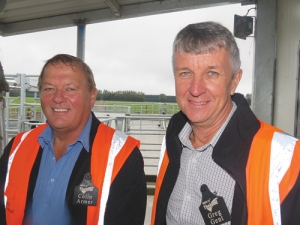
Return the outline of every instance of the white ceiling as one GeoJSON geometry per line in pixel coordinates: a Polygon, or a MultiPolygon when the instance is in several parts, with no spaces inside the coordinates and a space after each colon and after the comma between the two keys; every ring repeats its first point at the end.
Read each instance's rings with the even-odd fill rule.
{"type": "Polygon", "coordinates": [[[83,22],[87,24],[121,19],[170,12],[226,4],[238,3],[247,4],[253,4],[254,0],[0,0],[0,11],[2,6],[5,6],[0,14],[0,35],[5,36],[58,28],[74,26],[79,22],[83,22]]]}

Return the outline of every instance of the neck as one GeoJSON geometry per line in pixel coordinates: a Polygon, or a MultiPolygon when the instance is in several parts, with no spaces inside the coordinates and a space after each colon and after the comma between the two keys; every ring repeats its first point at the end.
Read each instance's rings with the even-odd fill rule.
{"type": "Polygon", "coordinates": [[[196,149],[210,142],[210,141],[214,136],[218,130],[219,129],[200,129],[197,127],[193,127],[192,125],[192,131],[189,137],[190,140],[194,148],[196,149]]]}
{"type": "Polygon", "coordinates": [[[224,113],[223,111],[221,116],[220,116],[212,122],[200,123],[196,123],[190,122],[192,129],[192,131],[189,137],[192,144],[195,149],[200,147],[210,142],[215,135],[225,122],[227,119],[232,109],[233,105],[232,103],[227,109],[224,113]]]}
{"type": "Polygon", "coordinates": [[[80,132],[79,134],[59,132],[54,132],[54,138],[53,142],[54,154],[57,162],[64,154],[65,154],[69,145],[75,143],[78,139],[80,135],[80,132]]]}

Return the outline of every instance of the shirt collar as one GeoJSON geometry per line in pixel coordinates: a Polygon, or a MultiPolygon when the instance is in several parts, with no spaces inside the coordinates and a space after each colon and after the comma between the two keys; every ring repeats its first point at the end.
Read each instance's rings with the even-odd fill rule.
{"type": "MultiPolygon", "coordinates": [[[[89,152],[90,148],[90,132],[92,121],[92,114],[90,114],[90,116],[85,126],[76,142],[71,144],[74,144],[78,142],[80,142],[87,152],[89,152]]],[[[38,140],[42,148],[46,147],[44,146],[47,145],[53,145],[54,134],[53,129],[49,126],[47,126],[45,130],[39,135],[38,140]]]]}

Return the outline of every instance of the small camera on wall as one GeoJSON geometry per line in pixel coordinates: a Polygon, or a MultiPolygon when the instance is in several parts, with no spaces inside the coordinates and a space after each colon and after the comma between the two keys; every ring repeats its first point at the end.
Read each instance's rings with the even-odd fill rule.
{"type": "Polygon", "coordinates": [[[238,38],[243,39],[245,40],[247,36],[253,34],[253,17],[247,16],[240,16],[235,14],[234,17],[234,37],[238,38]]]}

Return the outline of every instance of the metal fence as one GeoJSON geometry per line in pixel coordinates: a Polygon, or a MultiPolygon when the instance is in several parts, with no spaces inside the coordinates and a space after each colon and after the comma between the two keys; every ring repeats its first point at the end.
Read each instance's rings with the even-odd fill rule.
{"type": "Polygon", "coordinates": [[[179,107],[177,104],[171,103],[138,103],[134,104],[127,104],[126,106],[122,105],[115,105],[117,104],[111,105],[96,105],[93,107],[93,111],[99,112],[114,113],[118,113],[139,114],[170,114],[172,115],[179,111],[179,107]]]}
{"type": "Polygon", "coordinates": [[[144,160],[145,173],[150,178],[147,178],[155,182],[154,177],[156,176],[162,140],[165,134],[171,115],[117,115],[114,117],[105,117],[100,115],[96,113],[96,116],[104,123],[128,134],[141,141],[141,145],[140,149],[144,160]]]}

